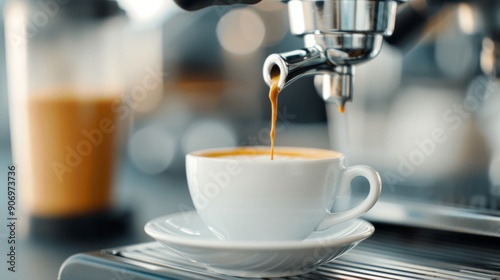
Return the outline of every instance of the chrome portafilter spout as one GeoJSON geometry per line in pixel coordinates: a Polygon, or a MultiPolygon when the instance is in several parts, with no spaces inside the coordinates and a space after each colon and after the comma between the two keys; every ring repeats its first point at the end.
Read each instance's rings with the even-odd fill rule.
{"type": "Polygon", "coordinates": [[[384,35],[391,35],[393,31],[397,7],[397,3],[404,0],[286,0],[288,7],[291,33],[303,37],[305,48],[280,54],[271,54],[264,63],[263,70],[264,81],[270,86],[272,75],[279,75],[278,86],[280,91],[295,80],[306,75],[314,75],[316,89],[325,101],[338,103],[339,108],[343,108],[344,104],[352,99],[354,75],[354,65],[373,59],[381,50],[384,35]]]}

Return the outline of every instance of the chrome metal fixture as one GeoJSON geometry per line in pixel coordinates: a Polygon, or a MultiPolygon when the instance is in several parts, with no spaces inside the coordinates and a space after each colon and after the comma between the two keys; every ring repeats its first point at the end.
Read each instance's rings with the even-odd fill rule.
{"type": "Polygon", "coordinates": [[[271,54],[264,63],[263,74],[265,82],[270,85],[272,75],[280,74],[278,86],[281,90],[295,80],[306,75],[315,75],[315,84],[316,88],[325,101],[337,103],[338,106],[343,107],[346,101],[350,101],[352,97],[354,74],[354,65],[367,61],[377,56],[383,45],[383,36],[391,35],[394,29],[397,6],[398,2],[402,2],[406,0],[287,0],[291,33],[303,37],[305,48],[280,54],[271,54]]]}

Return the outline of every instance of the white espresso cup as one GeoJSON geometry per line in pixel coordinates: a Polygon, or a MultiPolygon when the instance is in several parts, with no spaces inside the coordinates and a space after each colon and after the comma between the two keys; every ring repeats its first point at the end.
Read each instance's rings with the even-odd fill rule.
{"type": "Polygon", "coordinates": [[[344,155],[335,151],[319,149],[291,147],[280,147],[275,149],[274,161],[270,159],[269,147],[250,147],[246,148],[223,148],[191,152],[186,157],[186,168],[189,191],[197,212],[210,229],[221,239],[230,240],[276,241],[281,240],[302,240],[315,231],[324,230],[334,225],[357,217],[368,211],[376,203],[381,191],[381,180],[379,175],[373,168],[363,165],[344,167],[344,155]],[[350,188],[352,179],[358,176],[364,177],[369,181],[370,191],[366,198],[352,209],[338,213],[330,213],[336,197],[350,188]]]}

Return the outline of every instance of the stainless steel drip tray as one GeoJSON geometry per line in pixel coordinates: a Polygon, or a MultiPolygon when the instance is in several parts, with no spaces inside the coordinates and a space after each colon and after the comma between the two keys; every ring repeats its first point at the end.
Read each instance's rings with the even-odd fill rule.
{"type": "MultiPolygon", "coordinates": [[[[500,239],[496,238],[443,231],[408,227],[396,227],[383,224],[376,224],[376,231],[374,235],[343,256],[324,265],[314,272],[304,275],[284,279],[500,279],[500,239]]],[[[75,255],[66,260],[61,268],[59,280],[111,280],[184,279],[242,279],[209,272],[203,265],[184,259],[156,242],[142,244],[75,255]]]]}
{"type": "Polygon", "coordinates": [[[400,198],[392,200],[388,199],[381,200],[363,217],[373,222],[392,223],[398,225],[416,226],[433,229],[445,230],[480,235],[491,236],[500,238],[500,212],[497,210],[482,210],[445,206],[429,203],[411,201],[400,198]]]}

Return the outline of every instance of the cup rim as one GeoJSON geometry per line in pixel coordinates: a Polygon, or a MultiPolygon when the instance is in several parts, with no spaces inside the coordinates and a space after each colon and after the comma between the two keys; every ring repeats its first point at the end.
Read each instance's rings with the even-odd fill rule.
{"type": "Polygon", "coordinates": [[[295,162],[316,162],[336,160],[341,160],[345,158],[345,155],[341,152],[329,149],[321,148],[306,147],[292,146],[283,146],[275,147],[275,152],[279,152],[281,150],[304,150],[312,152],[328,152],[333,154],[336,156],[321,158],[294,158],[293,161],[249,161],[248,158],[238,158],[216,157],[211,157],[205,156],[202,154],[219,151],[223,152],[226,151],[230,151],[242,149],[255,150],[263,150],[267,152],[270,150],[270,146],[241,146],[239,147],[223,147],[204,149],[197,150],[190,152],[186,154],[186,158],[192,158],[208,160],[213,161],[223,161],[242,162],[251,163],[266,164],[270,163],[275,164],[278,162],[284,162],[288,163],[295,162]]]}

